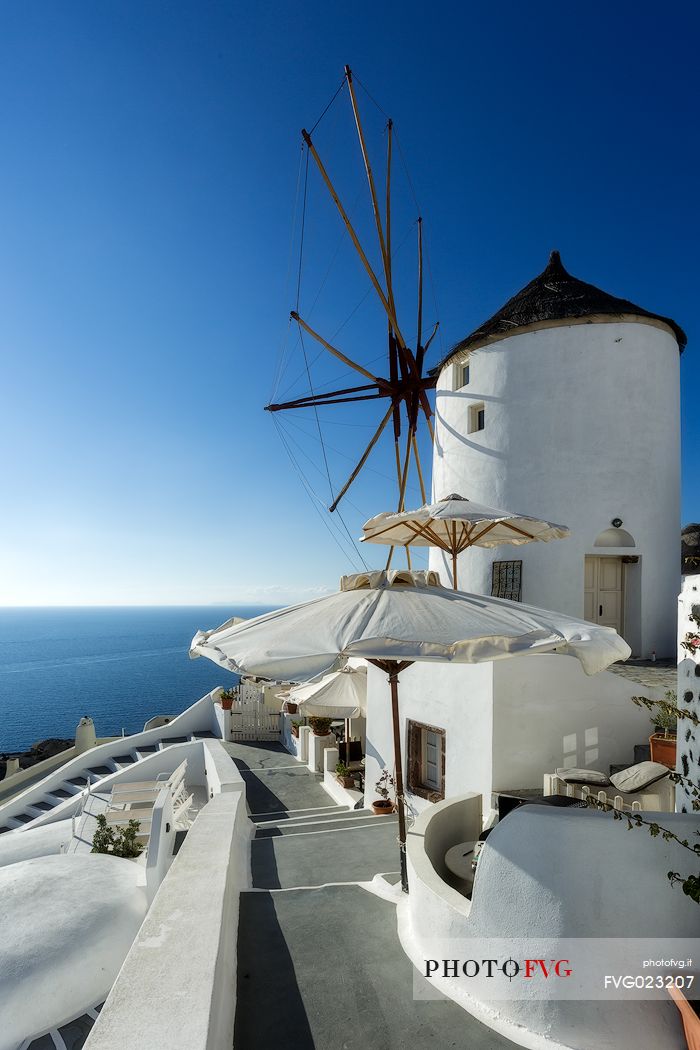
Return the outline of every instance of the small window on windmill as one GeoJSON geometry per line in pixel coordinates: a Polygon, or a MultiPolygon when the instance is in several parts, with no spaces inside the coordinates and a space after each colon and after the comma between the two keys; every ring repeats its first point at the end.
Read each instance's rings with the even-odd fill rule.
{"type": "Polygon", "coordinates": [[[469,363],[461,365],[460,376],[460,387],[463,387],[469,385],[470,379],[470,367],[469,363]]]}
{"type": "Polygon", "coordinates": [[[511,561],[494,561],[492,567],[492,596],[507,599],[513,601],[521,601],[522,567],[522,560],[513,560],[511,561]]]}
{"type": "Polygon", "coordinates": [[[474,433],[485,429],[485,407],[484,403],[475,403],[469,407],[469,433],[474,433]]]}

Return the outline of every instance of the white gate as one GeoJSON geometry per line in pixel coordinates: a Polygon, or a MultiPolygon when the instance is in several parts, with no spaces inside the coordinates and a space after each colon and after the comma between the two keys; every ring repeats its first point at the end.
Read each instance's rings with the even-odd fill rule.
{"type": "Polygon", "coordinates": [[[280,740],[280,714],[269,711],[259,699],[251,697],[245,697],[234,701],[231,710],[231,740],[267,741],[280,740]]]}

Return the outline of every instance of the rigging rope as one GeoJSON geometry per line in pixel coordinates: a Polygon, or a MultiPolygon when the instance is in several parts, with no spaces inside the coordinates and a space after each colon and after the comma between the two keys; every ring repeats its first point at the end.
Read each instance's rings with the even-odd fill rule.
{"type": "MultiPolygon", "coordinates": [[[[415,189],[405,157],[396,125],[392,124],[393,138],[397,146],[401,162],[410,190],[414,203],[419,215],[422,214],[415,189]]],[[[424,236],[424,246],[431,289],[437,320],[440,315],[427,242],[424,236]]],[[[391,119],[383,108],[372,95],[356,74],[353,73],[353,79],[362,89],[373,104],[387,120],[391,119]]],[[[438,328],[438,336],[441,350],[444,354],[444,349],[442,329],[438,328]]]]}
{"type": "MultiPolygon", "coordinates": [[[[309,152],[307,148],[305,170],[300,242],[299,261],[297,283],[296,310],[298,314],[300,302],[301,279],[303,270],[303,258],[307,203],[308,197],[309,152]]],[[[317,408],[314,404],[314,413],[318,436],[320,442],[331,501],[334,501],[335,497],[323,434],[317,408]]],[[[310,393],[315,396],[307,353],[301,325],[298,324],[300,341],[310,393]]],[[[338,514],[340,522],[359,558],[366,570],[367,566],[354,539],[350,532],[342,515],[338,514]]],[[[329,108],[333,100],[331,102],[324,112],[329,108]]]]}
{"type": "Polygon", "coordinates": [[[354,71],[353,72],[353,82],[360,85],[360,86],[370,100],[384,117],[388,120],[392,119],[389,115],[371,94],[367,88],[354,71]]]}
{"type": "MultiPolygon", "coordinates": [[[[318,407],[314,405],[314,413],[317,431],[322,453],[326,476],[330,493],[331,503],[335,498],[335,494],[332,482],[324,438],[318,413],[318,407]]],[[[366,570],[368,568],[354,538],[350,532],[344,518],[340,512],[336,509],[335,513],[339,519],[346,534],[366,570]]],[[[303,335],[300,329],[300,337],[309,384],[312,395],[314,394],[303,335]]]]}
{"type": "MultiPolygon", "coordinates": [[[[319,439],[321,446],[330,495],[332,503],[335,496],[331,479],[329,466],[326,453],[323,436],[318,413],[318,408],[314,404],[314,416],[319,439]]],[[[312,396],[316,396],[312,383],[303,334],[300,327],[300,337],[302,349],[310,391],[312,396]]]]}
{"type": "MultiPolygon", "coordinates": [[[[355,306],[331,335],[329,342],[333,343],[339,334],[361,307],[373,291],[373,287],[370,285],[355,306]]],[[[415,228],[417,222],[413,221],[404,234],[400,241],[393,249],[391,255],[392,262],[396,260],[415,228]]],[[[279,396],[284,399],[305,374],[303,370],[286,386],[279,396]]],[[[307,317],[310,318],[313,308],[316,304],[323,286],[330,270],[329,268],[307,317]]],[[[322,348],[310,361],[311,367],[327,352],[322,348]]],[[[371,364],[379,360],[386,361],[386,354],[384,353],[365,364],[371,364]]],[[[326,386],[332,386],[336,381],[335,379],[322,385],[319,390],[326,386]]],[[[355,373],[349,371],[341,374],[338,379],[355,373]]],[[[345,233],[344,230],[340,240],[344,239],[345,233]]],[[[334,263],[337,256],[337,251],[333,261],[334,263]]]]}
{"type": "MultiPolygon", "coordinates": [[[[295,437],[287,432],[285,436],[288,442],[296,448],[301,456],[306,459],[315,472],[323,476],[323,470],[312,458],[295,437]]],[[[371,517],[373,512],[361,509],[347,495],[344,500],[363,520],[367,520],[371,517]]],[[[422,558],[427,561],[428,554],[427,550],[412,550],[412,557],[422,558]]],[[[307,491],[311,490],[313,497],[319,505],[325,506],[322,499],[315,491],[309,481],[307,491]]],[[[368,467],[368,471],[390,482],[395,478],[368,467]]],[[[361,559],[365,569],[370,571],[361,552],[353,538],[350,536],[353,546],[361,559]]],[[[314,437],[296,423],[297,427],[305,437],[314,437]]],[[[418,492],[415,486],[408,485],[407,491],[413,491],[417,496],[418,492]]],[[[296,469],[303,474],[303,469],[295,458],[296,469]]],[[[291,413],[286,415],[286,424],[295,425],[289,417],[291,413]]],[[[328,446],[333,451],[341,455],[345,455],[338,450],[328,446]]],[[[282,423],[280,419],[276,420],[277,425],[283,429],[282,423]]],[[[343,524],[347,533],[347,527],[343,519],[343,524]]],[[[308,482],[303,482],[306,488],[308,482]]],[[[330,520],[324,516],[324,521],[330,520]]],[[[288,448],[288,455],[292,455],[288,448]]],[[[346,456],[350,460],[352,457],[346,456]]]]}
{"type": "MultiPolygon", "coordinates": [[[[301,423],[292,419],[291,417],[293,413],[286,413],[286,424],[294,427],[307,438],[313,440],[317,440],[312,433],[304,428],[301,423]]],[[[365,466],[366,473],[372,473],[382,480],[393,483],[396,478],[373,467],[365,466]]],[[[326,448],[338,456],[354,463],[355,457],[333,446],[326,443],[326,448]]],[[[323,473],[321,467],[314,463],[310,456],[302,450],[300,445],[288,434],[289,439],[295,443],[312,465],[319,473],[323,473]]],[[[418,490],[414,483],[408,483],[406,491],[411,492],[418,496],[418,490]]]]}
{"type": "Polygon", "coordinates": [[[273,417],[280,439],[291,463],[313,507],[333,540],[345,558],[349,560],[357,571],[359,567],[353,557],[349,555],[331,526],[330,519],[323,502],[313,490],[296,460],[291,450],[283,432],[279,421],[273,417]]]}
{"type": "MultiPolygon", "coordinates": [[[[301,280],[303,268],[303,259],[304,239],[308,190],[309,152],[307,148],[306,157],[300,244],[296,302],[296,311],[299,312],[301,280]]],[[[333,488],[323,438],[317,407],[314,406],[315,419],[322,451],[332,503],[334,497],[333,488]]],[[[298,322],[299,335],[304,361],[305,369],[311,395],[315,396],[311,378],[310,368],[301,326],[298,322]]]]}
{"type": "Polygon", "coordinates": [[[297,280],[296,299],[296,311],[299,311],[301,281],[303,266],[303,257],[308,190],[309,159],[310,155],[308,148],[303,147],[306,157],[305,164],[304,185],[301,224],[300,236],[299,257],[297,280]]]}
{"type": "Polygon", "coordinates": [[[329,102],[326,106],[317,120],[310,130],[309,134],[312,135],[321,122],[324,117],[335,101],[346,83],[346,79],[344,76],[336,91],[329,102]]]}
{"type": "MultiPolygon", "coordinates": [[[[287,298],[290,283],[292,264],[292,259],[298,211],[301,180],[302,164],[304,156],[304,146],[302,142],[299,159],[292,223],[290,233],[290,239],[288,252],[287,267],[284,289],[285,298],[287,298]]],[[[286,357],[289,350],[288,344],[291,321],[291,317],[288,321],[281,339],[278,354],[277,367],[274,375],[270,400],[274,400],[280,382],[284,371],[286,357]]]]}
{"type": "MultiPolygon", "coordinates": [[[[436,318],[439,319],[440,314],[435,283],[434,279],[429,249],[427,241],[424,236],[423,243],[427,265],[436,318]]],[[[445,355],[444,347],[442,325],[437,330],[438,339],[441,351],[441,357],[445,355]]]]}

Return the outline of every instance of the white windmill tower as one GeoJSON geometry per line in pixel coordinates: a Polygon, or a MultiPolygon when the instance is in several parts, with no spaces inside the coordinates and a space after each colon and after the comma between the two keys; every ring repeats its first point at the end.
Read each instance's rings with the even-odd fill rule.
{"type": "MultiPolygon", "coordinates": [[[[617,628],[638,656],[669,656],[675,651],[676,605],[679,586],[680,464],[679,357],[687,340],[679,325],[569,275],[556,252],[552,252],[547,268],[505,304],[500,311],[454,347],[438,367],[433,475],[434,499],[456,491],[478,502],[567,523],[573,532],[569,541],[550,545],[532,544],[520,549],[471,550],[460,560],[460,584],[465,590],[497,593],[617,628]]],[[[431,568],[444,570],[442,551],[431,552],[431,568]]]]}

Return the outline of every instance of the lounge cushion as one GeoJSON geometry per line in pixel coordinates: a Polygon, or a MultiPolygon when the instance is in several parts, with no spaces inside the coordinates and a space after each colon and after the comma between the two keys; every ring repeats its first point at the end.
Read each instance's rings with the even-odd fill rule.
{"type": "Polygon", "coordinates": [[[661,780],[669,774],[669,768],[662,764],[649,761],[643,761],[611,776],[610,780],[613,786],[622,793],[631,794],[642,791],[661,780]]]}
{"type": "Polygon", "coordinates": [[[594,770],[582,768],[568,767],[568,768],[556,768],[556,776],[565,783],[576,784],[588,784],[602,787],[607,786],[611,783],[610,779],[602,772],[594,770]]]}

